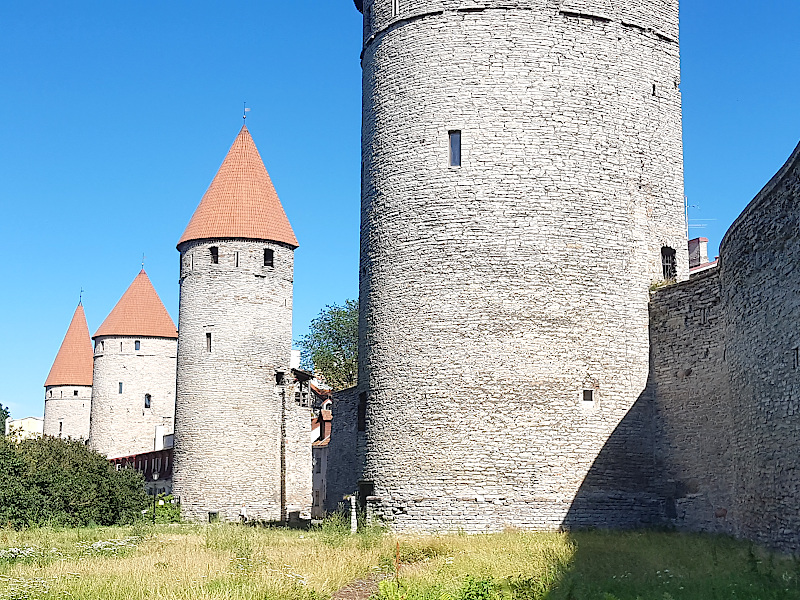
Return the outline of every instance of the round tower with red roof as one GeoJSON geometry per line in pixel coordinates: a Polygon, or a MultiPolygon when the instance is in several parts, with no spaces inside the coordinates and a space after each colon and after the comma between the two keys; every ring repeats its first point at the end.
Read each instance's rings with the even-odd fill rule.
{"type": "Polygon", "coordinates": [[[173,322],[143,269],[93,336],[95,342],[90,441],[91,447],[112,459],[155,450],[161,447],[163,436],[173,433],[174,421],[177,331],[173,322]]]}
{"type": "Polygon", "coordinates": [[[192,519],[237,519],[244,505],[250,519],[283,520],[289,512],[308,512],[311,498],[310,444],[294,444],[310,426],[310,415],[295,405],[291,387],[290,361],[293,288],[293,254],[298,242],[248,129],[243,126],[178,243],[180,255],[180,299],[174,472],[173,491],[180,499],[184,517],[192,519]]]}
{"type": "Polygon", "coordinates": [[[90,413],[92,390],[92,376],[93,364],[91,340],[82,304],[78,304],[64,339],[55,359],[45,384],[44,435],[76,439],[88,439],[90,426],[90,413]]]}

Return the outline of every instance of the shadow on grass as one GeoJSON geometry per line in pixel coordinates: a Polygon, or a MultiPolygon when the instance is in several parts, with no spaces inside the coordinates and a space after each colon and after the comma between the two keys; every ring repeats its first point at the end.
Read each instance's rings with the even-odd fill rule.
{"type": "MultiPolygon", "coordinates": [[[[558,583],[541,598],[548,600],[650,600],[727,600],[731,599],[786,600],[800,599],[800,561],[763,550],[752,544],[724,536],[649,531],[610,532],[604,531],[571,532],[570,538],[575,550],[572,561],[560,575],[558,583]]],[[[536,600],[533,596],[514,594],[514,600],[536,600]]]]}

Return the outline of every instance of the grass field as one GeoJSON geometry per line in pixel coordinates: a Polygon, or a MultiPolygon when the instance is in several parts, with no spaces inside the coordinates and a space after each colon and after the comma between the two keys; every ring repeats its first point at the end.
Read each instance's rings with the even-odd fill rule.
{"type": "Polygon", "coordinates": [[[377,600],[511,600],[570,599],[625,600],[800,599],[800,561],[766,553],[749,544],[722,537],[653,532],[591,532],[568,534],[511,532],[480,536],[395,537],[375,530],[350,537],[345,528],[335,523],[307,531],[253,528],[231,525],[170,525],[60,530],[42,529],[24,531],[0,530],[0,599],[65,598],[96,599],[224,599],[235,600],[278,599],[323,600],[354,580],[383,576],[377,600]],[[400,559],[399,578],[395,576],[396,557],[400,559]]]}

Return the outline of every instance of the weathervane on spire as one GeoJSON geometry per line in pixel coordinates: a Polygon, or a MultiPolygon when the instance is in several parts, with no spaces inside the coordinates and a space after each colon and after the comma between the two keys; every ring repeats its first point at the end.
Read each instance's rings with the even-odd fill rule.
{"type": "Polygon", "coordinates": [[[243,122],[245,121],[247,116],[246,113],[250,111],[251,109],[247,107],[246,106],[246,102],[244,102],[243,105],[243,122]]]}
{"type": "Polygon", "coordinates": [[[82,303],[82,295],[84,291],[84,290],[81,286],[79,297],[79,305],[83,304],[82,303]]]}
{"type": "Polygon", "coordinates": [[[143,253],[141,265],[142,270],[144,270],[144,266],[146,255],[145,257],[145,253],[143,253]]]}

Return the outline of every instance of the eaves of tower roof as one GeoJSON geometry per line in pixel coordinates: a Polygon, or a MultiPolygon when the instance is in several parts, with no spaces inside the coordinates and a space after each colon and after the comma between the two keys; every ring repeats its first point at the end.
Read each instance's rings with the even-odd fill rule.
{"type": "Polygon", "coordinates": [[[142,269],[108,316],[96,332],[94,338],[102,336],[131,336],[177,338],[177,329],[144,270],[142,269]]]}
{"type": "Polygon", "coordinates": [[[63,385],[91,386],[93,379],[93,354],[89,332],[82,304],[79,304],[75,311],[69,327],[46,380],[45,387],[63,385]]]}
{"type": "Polygon", "coordinates": [[[254,142],[247,128],[243,126],[180,239],[178,245],[191,240],[220,238],[239,238],[265,240],[284,243],[296,248],[298,244],[291,226],[254,142]]]}

